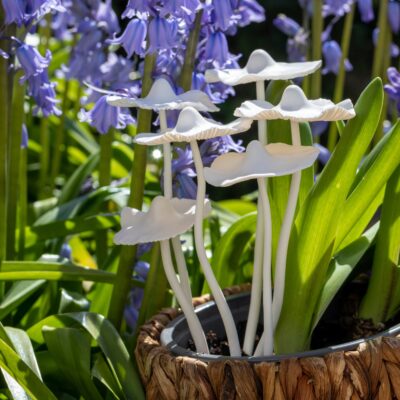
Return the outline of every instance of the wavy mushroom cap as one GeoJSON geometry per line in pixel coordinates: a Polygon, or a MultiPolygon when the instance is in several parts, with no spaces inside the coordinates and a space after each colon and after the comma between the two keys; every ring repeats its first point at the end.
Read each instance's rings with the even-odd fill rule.
{"type": "Polygon", "coordinates": [[[282,143],[274,143],[264,146],[259,141],[253,140],[248,146],[245,153],[227,153],[220,156],[212,163],[211,167],[204,169],[204,175],[207,182],[213,186],[222,187],[230,186],[234,184],[252,179],[264,177],[273,177],[291,174],[309,167],[314,163],[320,151],[312,146],[295,146],[282,143]]]}
{"type": "Polygon", "coordinates": [[[271,80],[283,80],[292,79],[305,76],[314,72],[320,68],[322,63],[321,61],[301,62],[288,63],[282,62],[276,62],[265,50],[259,49],[252,52],[245,67],[237,69],[207,70],[205,74],[205,78],[208,83],[222,82],[225,84],[233,86],[251,82],[271,80]]]}
{"type": "Polygon", "coordinates": [[[238,117],[249,118],[256,120],[267,120],[282,119],[300,122],[315,121],[329,121],[346,120],[355,117],[355,111],[352,102],[348,99],[336,104],[329,100],[324,99],[308,100],[301,88],[295,85],[290,85],[285,90],[279,104],[275,106],[268,102],[260,100],[249,101],[245,101],[240,107],[235,110],[234,115],[238,117]]]}
{"type": "MultiPolygon", "coordinates": [[[[114,237],[114,243],[122,245],[134,245],[140,243],[145,243],[166,240],[182,234],[188,230],[194,225],[195,217],[196,201],[189,199],[168,198],[161,196],[157,196],[153,200],[147,213],[133,208],[125,207],[121,213],[121,229],[114,237]]],[[[205,199],[204,208],[204,214],[206,218],[211,211],[211,206],[209,201],[205,199]]]]}
{"type": "Polygon", "coordinates": [[[161,78],[156,80],[150,90],[149,94],[143,98],[132,98],[114,95],[107,98],[108,104],[119,107],[135,107],[143,109],[149,109],[157,111],[164,110],[179,110],[189,106],[193,107],[200,111],[219,111],[218,107],[215,106],[204,92],[197,90],[191,90],[180,95],[176,95],[172,87],[166,79],[161,78]]]}
{"type": "Polygon", "coordinates": [[[135,137],[135,142],[144,145],[157,145],[172,142],[190,142],[196,140],[203,140],[222,136],[235,134],[246,131],[250,128],[253,121],[252,119],[239,118],[228,124],[224,125],[212,120],[203,117],[197,110],[192,107],[187,107],[180,112],[180,113],[175,127],[160,134],[154,134],[148,133],[140,134],[135,137]]]}

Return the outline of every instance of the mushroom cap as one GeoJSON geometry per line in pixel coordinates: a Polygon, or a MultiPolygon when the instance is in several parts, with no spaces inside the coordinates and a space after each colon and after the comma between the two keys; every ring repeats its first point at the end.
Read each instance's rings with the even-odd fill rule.
{"type": "MultiPolygon", "coordinates": [[[[124,207],[121,213],[121,229],[114,237],[114,243],[124,245],[134,245],[140,243],[146,243],[170,239],[184,233],[194,225],[195,217],[196,201],[189,199],[168,198],[161,196],[157,196],[153,200],[147,213],[133,208],[124,207]]],[[[211,206],[209,201],[205,199],[204,208],[205,218],[211,211],[211,206]]]]}
{"type": "Polygon", "coordinates": [[[204,175],[207,182],[213,186],[224,187],[252,179],[264,177],[273,177],[292,174],[297,171],[302,170],[311,166],[318,156],[319,150],[312,146],[295,146],[282,143],[274,143],[264,146],[258,141],[254,139],[248,146],[245,153],[227,153],[216,158],[210,167],[204,169],[204,175]]]}
{"type": "Polygon", "coordinates": [[[268,102],[260,100],[249,101],[245,101],[240,107],[235,110],[234,115],[239,117],[250,118],[257,120],[265,120],[282,119],[300,122],[313,121],[329,121],[346,120],[355,117],[355,112],[352,102],[348,99],[336,104],[329,100],[324,99],[308,100],[301,88],[295,85],[290,85],[284,90],[280,103],[275,106],[268,102]]]}
{"type": "Polygon", "coordinates": [[[146,133],[137,135],[135,138],[135,142],[144,145],[157,145],[172,142],[190,142],[194,140],[203,140],[222,136],[235,134],[246,131],[250,128],[253,121],[252,119],[239,118],[225,125],[221,124],[210,119],[204,118],[197,110],[192,107],[187,107],[180,112],[180,113],[175,127],[159,134],[146,133]]]}
{"type": "Polygon", "coordinates": [[[153,84],[147,96],[143,98],[132,98],[114,95],[107,98],[108,104],[119,107],[134,107],[158,111],[163,110],[178,110],[188,106],[191,106],[200,111],[219,111],[218,107],[216,107],[205,93],[199,90],[191,90],[180,95],[176,95],[173,89],[167,80],[163,78],[158,78],[153,84]]]}
{"type": "Polygon", "coordinates": [[[237,69],[207,70],[205,74],[205,78],[208,83],[222,82],[225,84],[233,86],[251,82],[271,80],[287,80],[308,75],[316,71],[321,67],[322,61],[300,62],[289,63],[281,62],[276,62],[265,50],[259,49],[252,52],[245,67],[237,69]]]}

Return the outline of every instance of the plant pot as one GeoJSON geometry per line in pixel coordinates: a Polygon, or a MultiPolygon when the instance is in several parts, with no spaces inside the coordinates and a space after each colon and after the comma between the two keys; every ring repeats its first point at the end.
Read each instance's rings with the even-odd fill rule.
{"type": "MultiPolygon", "coordinates": [[[[395,337],[400,331],[400,324],[372,337],[325,348],[295,354],[266,357],[229,357],[197,354],[188,350],[184,347],[190,337],[185,320],[178,309],[165,309],[141,328],[135,353],[142,379],[145,386],[148,399],[247,399],[316,399],[400,399],[400,337],[395,337]]],[[[224,331],[213,302],[208,295],[192,300],[206,333],[211,329],[218,334],[224,331]]],[[[249,301],[249,285],[234,287],[224,291],[233,313],[236,322],[246,321],[249,301]]]]}

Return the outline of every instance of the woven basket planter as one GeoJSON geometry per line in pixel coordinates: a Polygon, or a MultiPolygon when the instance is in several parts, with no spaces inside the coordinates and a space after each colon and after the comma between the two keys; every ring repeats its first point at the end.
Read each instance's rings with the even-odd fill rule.
{"type": "MultiPolygon", "coordinates": [[[[165,309],[145,324],[140,331],[135,354],[148,399],[164,400],[183,399],[219,399],[223,400],[236,399],[318,400],[331,399],[343,400],[350,399],[400,399],[400,337],[387,337],[381,336],[361,343],[351,351],[337,351],[316,357],[287,358],[279,361],[254,363],[246,360],[234,360],[225,358],[221,360],[206,362],[190,357],[174,355],[160,343],[160,333],[174,319],[181,314],[178,309],[165,309]]],[[[226,296],[249,290],[249,285],[232,287],[224,292],[226,296]]],[[[209,301],[211,296],[207,295],[193,300],[195,307],[209,301]]]]}

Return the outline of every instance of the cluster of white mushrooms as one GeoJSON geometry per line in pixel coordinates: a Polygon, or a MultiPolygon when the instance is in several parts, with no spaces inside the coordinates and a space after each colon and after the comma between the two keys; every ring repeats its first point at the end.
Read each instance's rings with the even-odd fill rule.
{"type": "Polygon", "coordinates": [[[163,265],[168,281],[186,317],[197,352],[209,353],[205,335],[191,302],[192,297],[189,278],[179,236],[194,226],[195,247],[200,263],[224,324],[231,356],[242,356],[242,351],[233,317],[208,260],[203,239],[203,219],[207,217],[211,210],[210,202],[206,199],[206,182],[216,187],[226,187],[246,180],[257,179],[259,195],[251,300],[243,347],[243,352],[248,355],[273,355],[274,331],[280,316],[283,301],[287,253],[290,234],[298,198],[302,170],[311,166],[318,156],[318,151],[314,146],[301,146],[299,122],[314,121],[332,121],[349,119],[356,116],[350,99],[336,105],[327,99],[308,100],[299,86],[287,86],[278,105],[274,106],[265,100],[265,80],[286,80],[305,76],[314,72],[321,66],[321,62],[284,63],[276,62],[263,50],[256,50],[251,55],[245,67],[241,69],[213,70],[206,71],[206,81],[211,82],[222,82],[232,86],[256,81],[257,100],[244,102],[234,113],[239,118],[228,124],[224,125],[203,117],[199,112],[210,112],[219,110],[203,92],[192,90],[177,96],[165,78],[156,80],[147,97],[138,99],[109,95],[108,104],[123,107],[137,107],[159,112],[160,134],[147,133],[136,135],[135,142],[144,145],[163,145],[164,165],[164,196],[155,197],[147,212],[124,207],[121,217],[122,230],[115,235],[115,244],[132,245],[142,243],[160,241],[163,265]],[[197,200],[172,198],[171,148],[171,142],[190,142],[197,175],[197,200]],[[290,190],[285,216],[281,227],[276,259],[274,285],[272,294],[271,261],[272,225],[266,178],[292,174],[290,190]],[[204,168],[197,141],[248,131],[254,119],[258,121],[258,140],[251,141],[244,153],[227,153],[217,158],[209,168],[204,168]],[[267,144],[266,120],[283,119],[291,121],[292,145],[277,143],[267,144]],[[258,346],[254,349],[257,328],[261,305],[263,300],[263,322],[264,332],[258,346]],[[167,127],[166,110],[181,110],[175,128],[167,127]],[[177,265],[177,273],[172,262],[170,240],[177,265]]]}

